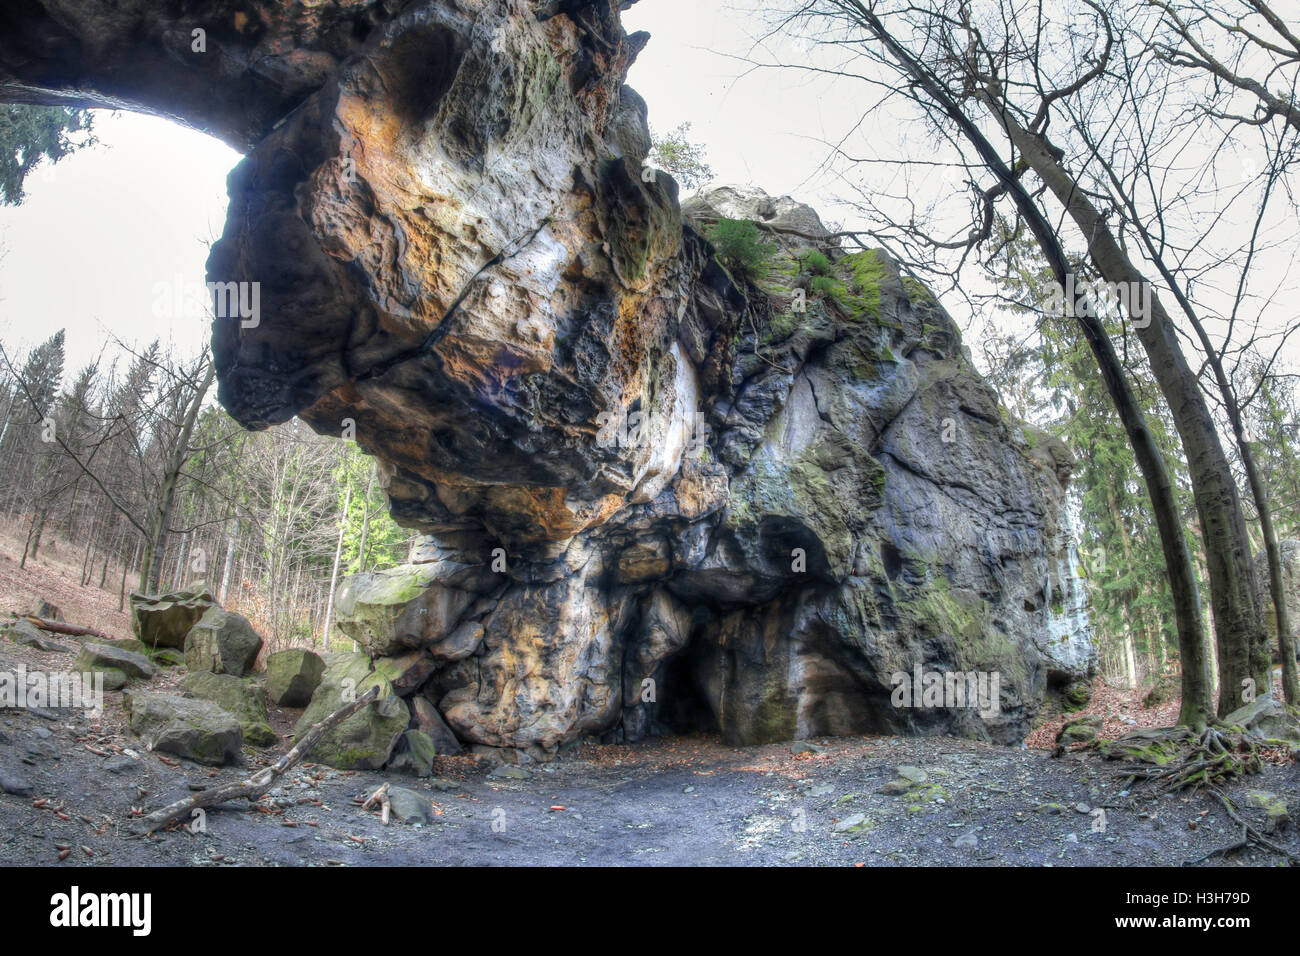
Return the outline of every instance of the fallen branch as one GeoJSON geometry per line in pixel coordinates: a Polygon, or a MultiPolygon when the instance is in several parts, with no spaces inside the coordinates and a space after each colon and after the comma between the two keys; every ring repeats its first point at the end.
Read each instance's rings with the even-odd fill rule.
{"type": "Polygon", "coordinates": [[[133,828],[138,836],[146,836],[172,823],[190,816],[193,810],[243,798],[254,801],[261,797],[284,773],[297,764],[328,731],[378,698],[378,686],[371,688],[354,701],[345,705],[311,727],[299,742],[272,765],[243,781],[228,783],[195,794],[160,809],[137,821],[133,828]]]}
{"type": "Polygon", "coordinates": [[[40,617],[32,614],[19,616],[37,627],[44,630],[65,635],[83,637],[87,636],[102,639],[111,639],[110,635],[94,628],[68,624],[40,617]]]}
{"type": "Polygon", "coordinates": [[[373,793],[362,805],[362,810],[369,810],[377,801],[381,807],[381,821],[382,825],[388,825],[390,819],[391,805],[389,794],[390,784],[386,782],[373,793]]]}

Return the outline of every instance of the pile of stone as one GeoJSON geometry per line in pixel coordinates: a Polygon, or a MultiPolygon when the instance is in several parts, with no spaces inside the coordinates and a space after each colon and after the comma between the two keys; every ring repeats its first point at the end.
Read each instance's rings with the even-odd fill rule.
{"type": "Polygon", "coordinates": [[[130,596],[134,639],[87,639],[73,665],[78,672],[100,673],[106,690],[121,690],[130,729],[151,749],[209,765],[241,763],[244,746],[269,747],[280,743],[268,717],[267,700],[285,709],[304,708],[292,734],[295,741],[320,720],[374,685],[380,686],[380,699],[333,729],[307,758],[340,769],[404,768],[427,777],[435,754],[460,752],[459,744],[430,705],[409,706],[396,692],[404,686],[398,669],[382,658],[378,671],[363,653],[318,653],[297,647],[267,655],[264,673],[254,671],[264,643],[246,618],[221,606],[201,582],[186,588],[155,597],[138,594],[130,596]],[[150,684],[163,667],[187,670],[173,691],[158,690],[150,684]]]}

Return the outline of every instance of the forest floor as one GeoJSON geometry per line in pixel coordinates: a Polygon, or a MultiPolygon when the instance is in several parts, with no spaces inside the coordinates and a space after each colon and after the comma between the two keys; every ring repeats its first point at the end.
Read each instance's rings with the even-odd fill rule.
{"type": "MultiPolygon", "coordinates": [[[[1239,830],[1209,793],[1184,793],[1160,798],[1124,788],[1119,765],[1077,752],[1053,760],[1049,747],[1060,717],[1030,736],[1030,748],[996,746],[958,738],[826,738],[795,744],[730,748],[714,736],[674,737],[620,747],[583,744],[550,763],[529,768],[499,767],[475,757],[438,757],[433,778],[421,780],[398,772],[344,772],[301,764],[251,808],[244,800],[209,810],[203,832],[181,829],[132,838],[129,824],[138,810],[150,811],[196,790],[237,779],[270,762],[287,744],[299,711],[271,709],[272,727],[282,736],[282,748],[247,750],[250,766],[216,770],[145,751],[126,728],[120,694],[109,692],[98,722],[82,711],[0,710],[0,865],[1278,865],[1282,857],[1251,847],[1225,856],[1203,858],[1237,841],[1239,830]],[[428,823],[382,825],[359,801],[386,782],[427,796],[432,812],[428,823]]],[[[62,604],[69,621],[94,624],[117,636],[129,635],[125,618],[116,619],[116,593],[104,609],[94,589],[41,563],[16,576],[16,563],[0,558],[0,610],[17,600],[9,587],[62,604]]],[[[1300,763],[1267,763],[1262,772],[1223,789],[1240,813],[1262,826],[1245,793],[1260,789],[1280,796],[1300,816],[1300,763]]],[[[1105,708],[1107,737],[1169,716],[1141,706],[1141,694],[1100,687],[1090,708],[1105,708]]],[[[0,641],[0,671],[71,669],[76,640],[55,637],[68,650],[45,652],[0,641]]],[[[1270,836],[1280,846],[1300,855],[1300,833],[1293,824],[1270,836]]],[[[164,687],[180,677],[165,671],[151,683],[164,687]]]]}

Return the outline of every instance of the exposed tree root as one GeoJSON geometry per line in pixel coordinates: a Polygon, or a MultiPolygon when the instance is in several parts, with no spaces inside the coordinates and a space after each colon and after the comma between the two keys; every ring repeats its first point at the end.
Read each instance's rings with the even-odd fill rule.
{"type": "Polygon", "coordinates": [[[1156,731],[1145,731],[1112,741],[1099,740],[1089,745],[1108,759],[1136,761],[1123,769],[1124,788],[1146,788],[1157,796],[1185,790],[1205,789],[1218,800],[1232,821],[1241,827],[1241,838],[1184,864],[1195,865],[1216,857],[1225,856],[1254,845],[1281,856],[1294,865],[1300,862],[1299,857],[1269,839],[1241,816],[1219,786],[1262,769],[1258,742],[1246,734],[1211,726],[1199,732],[1179,727],[1156,731]]]}
{"type": "Polygon", "coordinates": [[[1177,729],[1166,740],[1174,749],[1156,746],[1144,755],[1141,748],[1129,750],[1119,756],[1128,756],[1143,762],[1138,766],[1127,768],[1128,785],[1145,784],[1160,794],[1204,786],[1212,787],[1237,777],[1259,772],[1262,766],[1256,743],[1242,734],[1228,733],[1210,726],[1197,737],[1192,731],[1183,731],[1183,740],[1178,740],[1177,729]],[[1181,747],[1191,741],[1191,746],[1184,752],[1181,747]]]}
{"type": "Polygon", "coordinates": [[[1184,865],[1194,865],[1216,856],[1230,854],[1251,845],[1258,845],[1285,858],[1293,865],[1300,864],[1300,857],[1273,842],[1238,814],[1228,798],[1217,787],[1207,786],[1207,790],[1218,799],[1231,819],[1242,827],[1242,838],[1233,844],[1217,849],[1194,861],[1189,861],[1184,865]]]}

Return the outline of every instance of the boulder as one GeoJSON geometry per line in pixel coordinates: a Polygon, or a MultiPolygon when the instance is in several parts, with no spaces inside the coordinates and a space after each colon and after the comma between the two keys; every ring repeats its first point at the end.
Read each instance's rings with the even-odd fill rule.
{"type": "Polygon", "coordinates": [[[218,766],[240,762],[241,730],[238,719],[215,704],[205,700],[191,699],[170,694],[135,691],[123,695],[130,729],[143,739],[148,749],[168,753],[206,765],[218,766]]]}
{"type": "Polygon", "coordinates": [[[463,648],[459,643],[445,648],[441,646],[484,590],[495,583],[495,576],[481,566],[464,565],[446,559],[433,562],[406,565],[380,571],[349,576],[340,585],[335,601],[336,622],[341,631],[373,655],[398,655],[412,650],[426,648],[440,660],[454,660],[472,653],[473,647],[463,648]]]}
{"type": "Polygon", "coordinates": [[[408,769],[418,777],[428,777],[432,775],[433,759],[438,753],[434,743],[426,733],[417,729],[410,729],[403,733],[388,764],[390,770],[408,769]]]}
{"type": "Polygon", "coordinates": [[[325,670],[308,706],[294,729],[295,743],[315,724],[374,686],[380,687],[380,697],[327,732],[309,753],[310,759],[340,769],[372,770],[381,768],[388,760],[399,738],[408,727],[410,714],[406,704],[394,695],[391,684],[383,675],[372,671],[370,657],[360,653],[338,653],[325,656],[325,670]]]}
{"type": "Polygon", "coordinates": [[[1090,715],[1076,719],[1067,721],[1057,735],[1055,741],[1058,746],[1067,747],[1073,744],[1090,742],[1098,736],[1103,724],[1103,717],[1099,715],[1090,715]]]}
{"type": "Polygon", "coordinates": [[[151,660],[158,666],[170,668],[184,666],[186,662],[183,653],[172,648],[161,648],[152,652],[150,656],[151,660]]]}
{"type": "Polygon", "coordinates": [[[183,650],[188,633],[209,608],[216,606],[216,602],[203,584],[197,583],[185,589],[153,597],[134,592],[130,595],[133,631],[138,639],[151,648],[168,647],[183,650]]]}
{"type": "Polygon", "coordinates": [[[431,702],[423,696],[415,696],[410,700],[416,726],[429,740],[434,749],[434,753],[441,755],[460,755],[463,751],[460,742],[431,702]]]}
{"type": "Polygon", "coordinates": [[[116,669],[131,678],[150,679],[157,673],[157,669],[149,659],[142,654],[99,643],[85,643],[72,668],[80,672],[110,669],[116,669]]]}
{"type": "Polygon", "coordinates": [[[266,692],[268,697],[279,706],[297,708],[307,706],[314,692],[319,685],[325,668],[324,662],[318,654],[306,649],[295,648],[271,653],[266,660],[266,692]]]}
{"type": "Polygon", "coordinates": [[[429,798],[409,788],[399,787],[390,787],[388,794],[392,817],[399,822],[411,824],[429,824],[433,818],[432,807],[429,798]]]}
{"type": "Polygon", "coordinates": [[[1231,727],[1239,727],[1256,739],[1300,742],[1300,719],[1295,708],[1290,708],[1283,702],[1270,695],[1263,695],[1235,710],[1224,717],[1222,722],[1231,727]]]}
{"type": "Polygon", "coordinates": [[[103,687],[104,691],[119,691],[125,688],[129,682],[127,674],[118,668],[110,667],[95,667],[91,673],[102,674],[103,687]]]}
{"type": "Polygon", "coordinates": [[[45,652],[65,652],[70,649],[62,644],[50,639],[46,632],[27,621],[23,619],[18,619],[3,626],[3,634],[5,638],[20,645],[33,647],[37,650],[45,652]]]}
{"type": "Polygon", "coordinates": [[[186,666],[192,671],[205,671],[242,677],[251,671],[263,644],[262,639],[242,615],[214,606],[207,609],[185,638],[184,649],[186,666]]]}
{"type": "Polygon", "coordinates": [[[177,686],[186,694],[216,704],[239,721],[244,742],[259,747],[273,746],[279,739],[270,727],[262,687],[252,680],[225,674],[199,671],[186,674],[177,686]]]}

